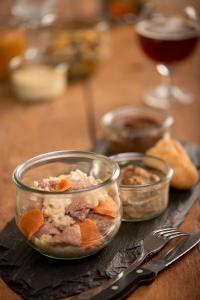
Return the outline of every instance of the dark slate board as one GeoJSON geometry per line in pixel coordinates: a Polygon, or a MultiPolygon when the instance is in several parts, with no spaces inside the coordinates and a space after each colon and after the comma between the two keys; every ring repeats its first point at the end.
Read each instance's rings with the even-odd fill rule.
{"type": "MultiPolygon", "coordinates": [[[[14,220],[8,223],[0,234],[0,274],[3,279],[13,290],[21,295],[24,299],[35,300],[53,300],[76,294],[99,285],[116,274],[125,269],[136,259],[140,251],[139,242],[142,239],[153,229],[165,226],[177,226],[181,224],[193,204],[200,194],[200,184],[199,182],[193,190],[182,192],[170,189],[170,201],[167,210],[159,217],[153,220],[140,223],[123,223],[116,237],[105,249],[93,256],[79,260],[67,261],[58,261],[43,256],[31,248],[25,241],[15,224],[14,220]]],[[[200,151],[196,146],[189,144],[185,144],[185,146],[195,164],[200,167],[200,151]]],[[[101,144],[95,150],[99,152],[106,148],[101,144]]]]}

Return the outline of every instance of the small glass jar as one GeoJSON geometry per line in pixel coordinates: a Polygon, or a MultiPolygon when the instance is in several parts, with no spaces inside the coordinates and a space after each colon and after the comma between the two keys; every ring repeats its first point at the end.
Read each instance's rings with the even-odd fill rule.
{"type": "Polygon", "coordinates": [[[98,17],[72,16],[70,17],[63,17],[57,18],[50,26],[46,26],[41,27],[40,34],[46,37],[46,48],[44,54],[52,62],[62,61],[67,63],[69,67],[68,78],[71,80],[78,80],[87,78],[95,72],[99,65],[99,63],[110,55],[110,38],[108,25],[105,21],[98,17]]]}
{"type": "Polygon", "coordinates": [[[150,148],[159,140],[163,138],[170,137],[170,130],[173,123],[173,117],[164,112],[152,109],[141,107],[125,106],[109,112],[104,115],[101,120],[101,123],[106,140],[108,145],[109,151],[113,154],[117,153],[130,152],[141,152],[143,153],[150,148]]]}
{"type": "Polygon", "coordinates": [[[18,166],[13,173],[13,179],[17,188],[16,203],[16,221],[17,225],[31,246],[43,254],[54,258],[67,259],[74,259],[88,256],[95,253],[104,247],[113,239],[119,228],[121,221],[121,206],[117,182],[120,171],[117,163],[104,156],[89,152],[75,151],[59,151],[43,154],[35,157],[18,166]],[[79,183],[76,170],[80,170],[77,173],[84,172],[85,181],[92,180],[98,180],[97,184],[80,189],[71,190],[60,192],[44,190],[35,187],[34,182],[47,178],[51,179],[61,175],[63,176],[72,172],[75,180],[79,183]],[[33,235],[33,229],[34,214],[40,215],[34,226],[38,226],[33,235]]]}
{"type": "MultiPolygon", "coordinates": [[[[120,194],[123,207],[123,220],[131,222],[131,221],[135,222],[140,221],[149,220],[158,216],[167,208],[169,197],[169,189],[170,181],[173,175],[173,171],[166,162],[162,160],[155,157],[141,154],[137,153],[122,153],[111,157],[120,167],[121,171],[128,166],[143,168],[137,170],[137,178],[133,178],[133,182],[138,182],[133,184],[124,184],[120,183],[122,180],[122,171],[120,177],[119,184],[120,194]],[[154,181],[140,184],[141,176],[152,176],[156,175],[157,181],[154,181]],[[144,171],[149,173],[145,174],[144,175],[144,171]]],[[[130,169],[129,171],[129,182],[130,180],[130,169]]]]}
{"type": "Polygon", "coordinates": [[[32,102],[45,101],[52,100],[62,95],[66,89],[67,83],[67,72],[68,68],[66,64],[61,62],[55,63],[50,62],[42,55],[37,52],[37,49],[33,49],[29,48],[25,53],[24,57],[15,57],[11,60],[10,65],[10,77],[11,87],[14,94],[19,100],[26,102],[32,102]]]}

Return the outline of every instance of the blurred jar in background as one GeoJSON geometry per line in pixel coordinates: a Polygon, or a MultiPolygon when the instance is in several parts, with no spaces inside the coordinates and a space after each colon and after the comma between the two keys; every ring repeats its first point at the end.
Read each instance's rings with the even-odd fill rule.
{"type": "Polygon", "coordinates": [[[69,79],[73,80],[78,79],[82,79],[87,77],[91,75],[96,69],[101,59],[109,55],[109,51],[108,46],[109,43],[107,33],[108,28],[105,22],[98,20],[87,18],[88,19],[82,18],[71,20],[66,18],[62,18],[57,20],[51,27],[47,29],[50,35],[49,42],[45,54],[52,62],[61,61],[66,62],[69,66],[69,79]]]}
{"type": "Polygon", "coordinates": [[[46,48],[45,55],[54,62],[58,61],[62,61],[67,63],[69,67],[68,73],[69,79],[73,80],[80,79],[84,79],[92,75],[98,66],[101,60],[109,56],[110,52],[110,41],[108,25],[102,17],[101,1],[87,0],[62,0],[59,4],[56,13],[56,20],[49,26],[43,28],[43,36],[46,35],[47,46],[46,48]]]}
{"type": "Polygon", "coordinates": [[[12,23],[7,20],[2,19],[0,23],[0,80],[4,80],[7,79],[9,72],[9,65],[10,61],[13,57],[21,55],[24,53],[26,45],[26,39],[24,29],[17,25],[12,23]]]}
{"type": "Polygon", "coordinates": [[[31,54],[32,49],[28,49],[23,57],[15,57],[11,60],[10,65],[10,77],[11,87],[14,94],[19,100],[26,102],[36,102],[53,100],[60,96],[65,92],[67,81],[66,82],[67,76],[67,65],[63,63],[53,64],[47,60],[47,58],[36,52],[31,54]]]}

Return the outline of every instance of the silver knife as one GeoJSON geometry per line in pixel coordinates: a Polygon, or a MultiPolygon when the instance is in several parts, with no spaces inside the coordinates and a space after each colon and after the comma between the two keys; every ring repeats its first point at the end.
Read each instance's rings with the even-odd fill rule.
{"type": "Polygon", "coordinates": [[[130,272],[126,271],[121,273],[112,280],[114,284],[110,285],[110,279],[109,281],[108,288],[106,287],[106,283],[93,290],[89,290],[69,299],[78,300],[120,300],[125,298],[139,286],[148,284],[152,282],[160,272],[170,265],[189,251],[200,242],[200,231],[190,235],[183,241],[179,242],[176,246],[169,250],[165,255],[155,259],[151,262],[144,268],[140,267],[130,272]]]}

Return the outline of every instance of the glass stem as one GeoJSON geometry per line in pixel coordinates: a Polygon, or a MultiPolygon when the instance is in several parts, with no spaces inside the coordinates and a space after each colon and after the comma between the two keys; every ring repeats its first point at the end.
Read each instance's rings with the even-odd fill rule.
{"type": "Polygon", "coordinates": [[[164,98],[169,99],[171,94],[172,86],[172,79],[170,67],[162,64],[158,64],[157,66],[157,70],[158,72],[161,76],[162,80],[163,94],[164,98]]]}

